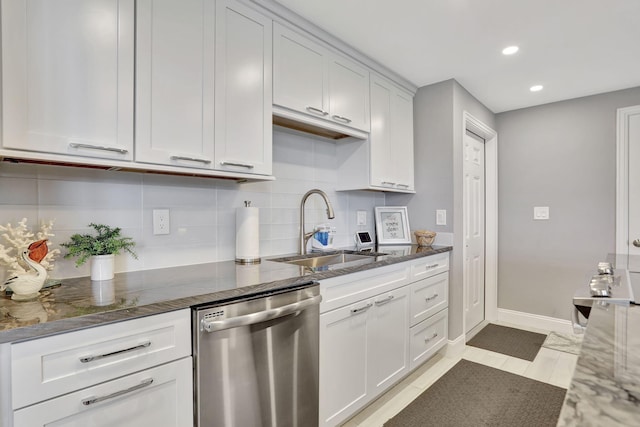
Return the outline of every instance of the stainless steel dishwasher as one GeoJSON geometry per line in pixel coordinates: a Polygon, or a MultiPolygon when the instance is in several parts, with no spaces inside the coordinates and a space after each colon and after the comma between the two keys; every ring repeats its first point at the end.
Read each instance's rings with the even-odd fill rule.
{"type": "Polygon", "coordinates": [[[195,390],[195,421],[199,427],[306,427],[318,425],[318,390],[319,304],[321,300],[318,284],[311,282],[296,289],[224,305],[197,307],[193,310],[194,328],[195,390]]]}

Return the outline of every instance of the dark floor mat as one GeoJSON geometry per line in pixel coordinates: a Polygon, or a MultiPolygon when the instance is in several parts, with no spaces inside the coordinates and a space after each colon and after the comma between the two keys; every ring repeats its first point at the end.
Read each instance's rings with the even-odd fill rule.
{"type": "Polygon", "coordinates": [[[563,403],[566,390],[562,388],[530,379],[514,374],[472,362],[463,359],[397,415],[385,423],[383,427],[422,427],[426,426],[451,427],[477,427],[481,426],[504,427],[551,427],[556,426],[563,403]]]}
{"type": "Polygon", "coordinates": [[[476,347],[491,351],[500,353],[529,361],[533,361],[546,338],[546,335],[503,326],[492,324],[488,324],[474,337],[467,343],[467,345],[476,347]]]}

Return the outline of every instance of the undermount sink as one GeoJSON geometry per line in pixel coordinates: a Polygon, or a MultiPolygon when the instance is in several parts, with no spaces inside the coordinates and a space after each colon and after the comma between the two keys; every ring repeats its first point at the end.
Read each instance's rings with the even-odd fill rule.
{"type": "Polygon", "coordinates": [[[357,265],[375,262],[382,256],[387,254],[371,252],[360,252],[343,250],[330,253],[315,253],[299,256],[271,259],[271,261],[281,262],[301,266],[313,271],[319,271],[350,267],[357,265]]]}

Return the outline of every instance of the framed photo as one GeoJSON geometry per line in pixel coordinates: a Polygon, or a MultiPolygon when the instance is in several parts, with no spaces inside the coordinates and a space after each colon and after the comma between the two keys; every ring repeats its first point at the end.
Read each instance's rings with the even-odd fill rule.
{"type": "Polygon", "coordinates": [[[411,238],[408,218],[407,207],[405,206],[393,207],[388,206],[384,207],[375,207],[376,232],[377,236],[378,244],[385,245],[411,244],[411,238]]]}

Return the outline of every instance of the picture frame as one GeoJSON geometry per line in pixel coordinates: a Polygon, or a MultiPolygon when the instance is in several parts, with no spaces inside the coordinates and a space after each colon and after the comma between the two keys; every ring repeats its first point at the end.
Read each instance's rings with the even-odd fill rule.
{"type": "Polygon", "coordinates": [[[377,240],[379,245],[394,245],[411,244],[411,237],[409,224],[407,206],[385,206],[383,207],[375,207],[375,216],[377,240]]]}

